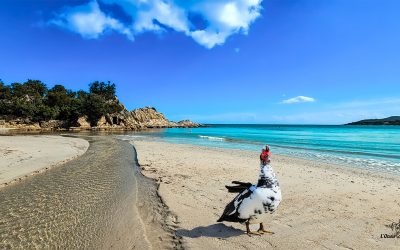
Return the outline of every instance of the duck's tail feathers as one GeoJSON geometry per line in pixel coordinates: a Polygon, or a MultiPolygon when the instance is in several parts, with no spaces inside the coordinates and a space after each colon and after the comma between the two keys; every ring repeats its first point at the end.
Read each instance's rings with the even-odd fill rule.
{"type": "Polygon", "coordinates": [[[250,183],[248,183],[236,181],[232,181],[232,184],[236,184],[236,186],[225,186],[228,190],[229,193],[240,193],[247,189],[251,187],[253,185],[250,183]]]}

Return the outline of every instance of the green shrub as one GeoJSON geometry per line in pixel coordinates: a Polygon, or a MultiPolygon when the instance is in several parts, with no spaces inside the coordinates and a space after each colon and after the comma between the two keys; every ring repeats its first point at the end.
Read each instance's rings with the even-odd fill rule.
{"type": "Polygon", "coordinates": [[[89,93],[82,90],[76,92],[67,89],[62,85],[58,84],[50,89],[43,83],[38,80],[29,80],[23,83],[13,83],[7,87],[0,79],[0,117],[9,119],[20,118],[28,119],[35,122],[40,121],[46,121],[52,119],[63,120],[72,125],[80,116],[87,116],[92,125],[96,125],[98,120],[105,114],[117,112],[121,111],[121,106],[119,105],[115,96],[116,91],[116,87],[114,83],[107,82],[107,83],[97,81],[89,84],[89,93]]]}

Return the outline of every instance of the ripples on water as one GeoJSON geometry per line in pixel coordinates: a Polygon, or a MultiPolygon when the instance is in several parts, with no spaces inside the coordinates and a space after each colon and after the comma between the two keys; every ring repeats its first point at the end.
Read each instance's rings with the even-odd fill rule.
{"type": "Polygon", "coordinates": [[[182,129],[176,128],[172,129],[156,130],[134,136],[144,136],[162,139],[170,142],[206,146],[260,151],[264,144],[270,144],[274,153],[338,164],[377,171],[400,174],[400,126],[345,126],[267,125],[212,125],[211,127],[191,129],[182,129]]]}
{"type": "Polygon", "coordinates": [[[138,235],[142,235],[136,221],[137,213],[135,206],[135,189],[136,181],[134,176],[132,152],[131,147],[126,146],[122,147],[117,141],[104,139],[104,140],[94,142],[83,156],[75,160],[68,162],[66,166],[60,166],[11,186],[0,189],[0,249],[106,249],[111,247],[127,249],[132,247],[135,240],[143,242],[142,236],[136,239],[131,230],[136,230],[138,235]],[[96,154],[96,150],[102,152],[96,154]]]}

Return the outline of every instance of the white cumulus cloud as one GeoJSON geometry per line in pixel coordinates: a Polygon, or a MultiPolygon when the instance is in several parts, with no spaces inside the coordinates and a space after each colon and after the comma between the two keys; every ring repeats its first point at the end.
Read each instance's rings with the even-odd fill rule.
{"type": "Polygon", "coordinates": [[[132,22],[128,23],[124,23],[111,13],[106,13],[101,9],[97,0],[92,0],[84,5],[67,8],[64,12],[57,15],[50,23],[62,27],[79,34],[84,38],[95,39],[107,32],[112,30],[125,35],[131,40],[138,34],[145,32],[166,32],[169,30],[180,32],[190,37],[203,46],[209,48],[225,43],[226,39],[236,33],[247,34],[250,26],[260,15],[262,0],[148,0],[98,0],[106,6],[116,5],[122,8],[126,15],[132,18],[132,22]],[[192,20],[194,15],[198,20],[201,20],[203,26],[200,28],[197,22],[192,20]]]}
{"type": "Polygon", "coordinates": [[[301,103],[308,102],[315,102],[315,99],[311,97],[302,96],[299,96],[295,97],[281,101],[283,102],[280,103],[287,104],[301,103]]]}
{"type": "Polygon", "coordinates": [[[68,8],[67,8],[65,13],[59,14],[57,18],[50,21],[50,23],[67,29],[74,32],[79,33],[82,37],[92,39],[96,39],[105,32],[109,30],[113,30],[118,32],[127,36],[128,39],[133,40],[133,33],[118,20],[107,15],[100,10],[99,4],[95,1],[91,1],[86,5],[68,8]]]}

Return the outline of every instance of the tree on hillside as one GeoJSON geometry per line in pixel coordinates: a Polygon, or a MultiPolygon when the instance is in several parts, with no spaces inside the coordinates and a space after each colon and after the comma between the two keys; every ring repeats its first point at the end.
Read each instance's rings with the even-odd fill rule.
{"type": "Polygon", "coordinates": [[[7,87],[0,79],[0,117],[4,116],[5,115],[9,115],[12,111],[12,105],[11,98],[12,96],[11,89],[8,85],[7,87]]]}
{"type": "Polygon", "coordinates": [[[13,96],[18,97],[29,97],[30,99],[35,98],[43,98],[47,93],[47,88],[45,84],[38,80],[30,80],[30,79],[23,84],[19,83],[13,83],[11,86],[13,94],[13,96]]]}
{"type": "Polygon", "coordinates": [[[99,95],[103,97],[107,100],[111,100],[115,99],[116,89],[116,87],[114,83],[111,83],[109,80],[107,83],[96,81],[89,85],[89,93],[99,95]]]}
{"type": "Polygon", "coordinates": [[[45,84],[38,80],[29,80],[22,84],[20,83],[13,83],[10,88],[11,96],[7,102],[7,103],[12,105],[10,109],[7,110],[6,115],[14,117],[27,118],[33,121],[37,121],[49,119],[51,118],[54,112],[47,107],[43,102],[48,90],[45,84]]]}
{"type": "Polygon", "coordinates": [[[60,85],[55,85],[53,88],[48,91],[47,97],[47,101],[46,101],[49,106],[57,106],[62,107],[60,106],[68,105],[70,101],[70,99],[74,98],[74,94],[75,95],[72,91],[68,91],[64,86],[60,85]]]}
{"type": "Polygon", "coordinates": [[[85,114],[87,114],[88,119],[92,126],[95,126],[101,117],[107,114],[112,113],[118,112],[122,110],[121,106],[118,103],[115,95],[116,89],[115,84],[108,81],[108,83],[100,82],[96,81],[89,85],[89,94],[83,97],[83,109],[85,114]]]}
{"type": "Polygon", "coordinates": [[[89,94],[78,93],[82,101],[83,113],[85,113],[91,125],[95,126],[101,117],[107,114],[118,112],[122,110],[121,106],[119,105],[115,95],[116,90],[115,85],[109,81],[106,83],[97,81],[89,84],[89,94]]]}
{"type": "Polygon", "coordinates": [[[51,89],[49,90],[47,96],[46,100],[46,104],[50,107],[54,108],[56,112],[55,118],[61,120],[69,120],[78,119],[81,113],[81,108],[80,101],[76,97],[76,93],[71,90],[67,90],[64,86],[60,85],[56,85],[51,89]]]}
{"type": "Polygon", "coordinates": [[[11,97],[11,91],[10,87],[5,85],[2,81],[1,79],[0,82],[0,100],[10,99],[11,97]]]}
{"type": "Polygon", "coordinates": [[[87,116],[92,125],[96,125],[99,119],[106,114],[118,112],[123,109],[119,104],[115,95],[116,91],[116,87],[114,83],[107,82],[107,83],[97,81],[89,84],[89,93],[81,90],[76,92],[67,89],[62,85],[56,85],[50,89],[43,83],[38,80],[29,80],[23,83],[13,83],[7,87],[0,79],[0,117],[9,119],[22,118],[37,122],[40,121],[54,119],[67,121],[69,124],[73,124],[80,116],[87,116]]]}

